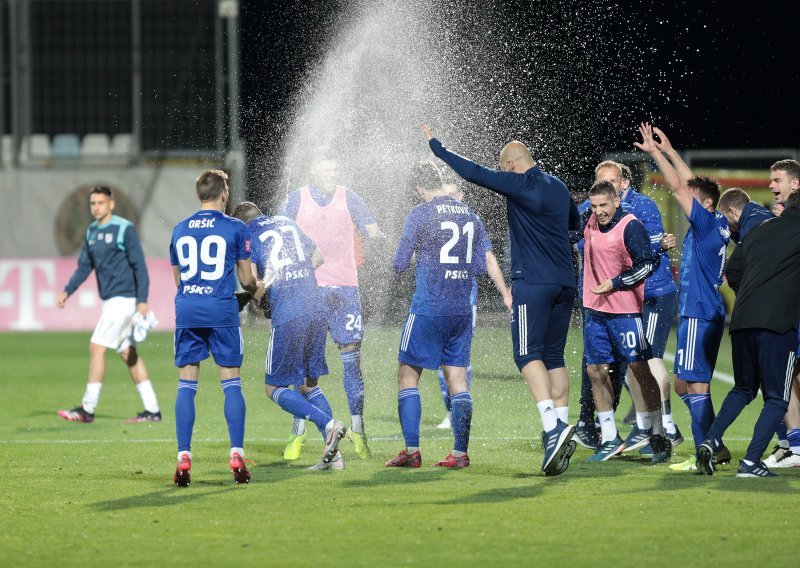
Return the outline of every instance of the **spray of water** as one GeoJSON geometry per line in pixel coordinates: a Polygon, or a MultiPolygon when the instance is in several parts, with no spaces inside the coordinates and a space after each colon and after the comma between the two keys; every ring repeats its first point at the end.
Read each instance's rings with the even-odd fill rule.
{"type": "MultiPolygon", "coordinates": [[[[508,140],[516,138],[528,143],[545,169],[562,177],[574,189],[586,184],[610,134],[629,133],[618,147],[628,145],[637,122],[650,110],[648,58],[653,48],[636,42],[646,31],[639,22],[636,35],[631,33],[623,11],[610,2],[517,2],[501,3],[480,1],[468,3],[422,0],[347,3],[331,36],[320,39],[329,45],[324,57],[312,68],[297,96],[280,160],[282,186],[290,191],[308,181],[309,157],[314,146],[329,145],[339,158],[343,184],[359,193],[374,212],[392,247],[412,200],[409,172],[415,161],[432,158],[419,129],[420,121],[428,121],[443,141],[453,149],[487,164],[496,163],[498,151],[508,140]]],[[[476,189],[467,199],[485,220],[501,258],[504,252],[506,225],[502,200],[489,192],[476,189]]],[[[381,307],[392,290],[383,268],[362,278],[363,296],[381,307]]],[[[273,196],[276,206],[285,195],[273,196]]]]}

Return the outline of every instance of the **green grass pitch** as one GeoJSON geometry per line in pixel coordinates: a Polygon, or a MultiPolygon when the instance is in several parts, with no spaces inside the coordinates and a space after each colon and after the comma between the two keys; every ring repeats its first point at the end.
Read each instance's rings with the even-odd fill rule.
{"type": "MultiPolygon", "coordinates": [[[[444,413],[435,376],[429,371],[423,376],[422,469],[388,470],[381,464],[403,447],[396,412],[396,352],[400,329],[369,328],[362,351],[367,393],[366,424],[375,456],[366,462],[356,459],[347,440],[342,443],[348,469],[341,472],[312,472],[305,469],[320,459],[321,438],[311,435],[300,461],[286,464],[281,457],[291,420],[263,394],[263,365],[266,329],[246,329],[247,345],[243,381],[248,408],[246,451],[254,477],[248,486],[234,486],[227,465],[228,446],[221,392],[212,364],[204,364],[197,401],[192,485],[182,490],[171,485],[176,455],[172,406],[177,382],[170,333],[154,333],[141,348],[166,417],[161,424],[126,424],[123,420],[141,409],[138,396],[120,361],[111,358],[95,423],[66,423],[55,412],[78,404],[84,388],[89,334],[0,334],[0,367],[3,419],[0,423],[0,503],[0,566],[158,566],[162,565],[375,566],[646,566],[745,565],[796,566],[797,510],[800,470],[779,470],[776,480],[736,479],[734,465],[725,466],[712,478],[679,473],[631,457],[598,464],[587,464],[588,451],[578,448],[568,473],[554,479],[541,476],[540,419],[513,362],[508,330],[479,326],[473,346],[475,412],[470,449],[472,468],[443,472],[430,466],[451,448],[451,434],[434,428],[444,413]]],[[[328,359],[331,375],[321,383],[337,415],[349,424],[338,355],[331,345],[328,359]]],[[[757,400],[730,429],[727,440],[736,460],[742,456],[761,403],[757,400]]],[[[573,386],[572,417],[577,415],[580,334],[573,329],[567,351],[573,386]]],[[[692,452],[688,411],[673,395],[674,415],[687,440],[673,459],[681,462],[692,452]]],[[[719,360],[718,370],[731,373],[727,336],[719,360]]],[[[717,380],[713,390],[717,409],[729,386],[717,380]]],[[[624,394],[620,415],[630,402],[624,394]]]]}

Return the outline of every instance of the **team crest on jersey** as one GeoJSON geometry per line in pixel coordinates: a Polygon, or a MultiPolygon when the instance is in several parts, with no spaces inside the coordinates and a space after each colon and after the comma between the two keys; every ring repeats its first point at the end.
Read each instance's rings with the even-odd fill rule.
{"type": "Polygon", "coordinates": [[[111,244],[113,239],[113,235],[110,233],[106,233],[105,236],[105,241],[107,244],[111,244]]]}

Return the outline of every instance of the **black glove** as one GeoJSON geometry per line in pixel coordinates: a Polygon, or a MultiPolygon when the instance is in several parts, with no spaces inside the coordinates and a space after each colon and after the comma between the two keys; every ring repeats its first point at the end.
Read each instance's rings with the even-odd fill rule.
{"type": "Polygon", "coordinates": [[[243,291],[245,292],[240,292],[235,294],[237,299],[239,312],[241,312],[247,305],[253,296],[249,292],[243,291]]]}

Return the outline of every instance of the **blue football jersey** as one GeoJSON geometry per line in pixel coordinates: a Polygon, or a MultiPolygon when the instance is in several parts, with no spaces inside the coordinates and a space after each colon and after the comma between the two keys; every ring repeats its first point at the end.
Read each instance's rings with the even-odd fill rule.
{"type": "Polygon", "coordinates": [[[397,273],[405,270],[410,264],[412,257],[416,253],[416,288],[410,309],[411,313],[427,315],[465,315],[473,313],[470,302],[474,276],[486,271],[486,256],[488,239],[482,222],[468,206],[448,196],[441,196],[413,208],[404,224],[403,233],[395,257],[394,266],[397,273]]]}
{"type": "Polygon", "coordinates": [[[727,221],[719,211],[710,212],[703,208],[697,200],[693,200],[691,213],[688,219],[690,227],[684,239],[680,275],[679,298],[679,315],[711,321],[723,321],[725,317],[724,305],[720,291],[727,258],[727,248],[730,238],[730,233],[727,221]]]}
{"type": "Polygon", "coordinates": [[[661,251],[660,242],[665,232],[660,211],[654,201],[650,198],[637,192],[631,186],[621,203],[630,205],[632,214],[642,222],[649,235],[653,254],[658,256],[659,262],[651,275],[646,279],[644,292],[646,301],[677,291],[671,269],[668,251],[661,251]]]}
{"type": "Polygon", "coordinates": [[[252,260],[256,265],[259,277],[268,285],[272,282],[269,292],[269,301],[272,311],[272,323],[274,327],[312,313],[323,311],[322,298],[318,288],[311,259],[312,254],[317,247],[300,229],[294,221],[284,216],[260,216],[250,222],[248,226],[252,239],[252,260]]]}
{"type": "Polygon", "coordinates": [[[249,233],[244,223],[215,210],[200,210],[174,227],[170,247],[170,260],[172,265],[180,267],[180,281],[175,300],[176,328],[199,328],[239,326],[238,303],[235,297],[236,283],[235,267],[238,260],[249,259],[251,254],[249,233]]]}

